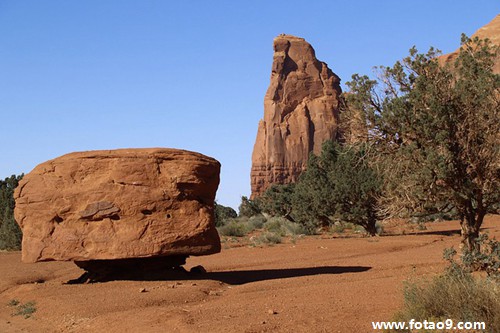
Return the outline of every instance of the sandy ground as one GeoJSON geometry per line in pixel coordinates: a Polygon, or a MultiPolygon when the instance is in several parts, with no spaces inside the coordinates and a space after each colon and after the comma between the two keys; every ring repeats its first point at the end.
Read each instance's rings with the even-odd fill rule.
{"type": "MultiPolygon", "coordinates": [[[[79,285],[66,285],[65,282],[80,275],[82,271],[70,262],[55,262],[27,264],[20,263],[20,253],[0,253],[0,332],[244,332],[372,332],[371,322],[389,320],[402,304],[403,280],[425,276],[429,277],[442,270],[445,264],[441,256],[444,248],[459,245],[458,221],[427,223],[427,229],[416,234],[363,238],[347,238],[328,236],[310,236],[290,243],[261,247],[238,246],[226,248],[218,255],[189,258],[186,268],[202,264],[208,272],[198,277],[169,277],[161,281],[117,281],[79,285]],[[34,301],[37,310],[32,317],[12,316],[16,308],[8,305],[13,299],[24,303],[34,301]]],[[[500,236],[500,215],[487,216],[484,226],[490,234],[500,236]]]]}

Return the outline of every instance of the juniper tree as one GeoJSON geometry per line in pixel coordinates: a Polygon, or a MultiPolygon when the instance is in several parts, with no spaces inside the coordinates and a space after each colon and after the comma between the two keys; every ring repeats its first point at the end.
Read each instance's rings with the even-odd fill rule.
{"type": "Polygon", "coordinates": [[[360,225],[371,235],[376,235],[377,207],[377,198],[380,194],[381,181],[379,176],[369,164],[365,145],[341,145],[328,141],[323,144],[322,150],[319,156],[312,155],[309,161],[307,169],[301,176],[295,187],[293,198],[294,216],[298,221],[305,224],[328,225],[335,220],[339,220],[360,225]]]}
{"type": "Polygon", "coordinates": [[[381,68],[379,81],[370,80],[365,76],[353,76],[353,80],[349,85],[351,89],[350,100],[374,119],[371,133],[376,134],[372,144],[380,150],[381,161],[386,163],[382,168],[390,181],[386,183],[385,195],[389,197],[392,205],[414,209],[428,204],[451,203],[460,213],[462,241],[469,249],[473,249],[486,213],[490,207],[500,201],[500,76],[492,71],[499,48],[490,44],[488,40],[470,39],[463,35],[461,48],[455,61],[445,64],[439,62],[439,52],[431,48],[427,54],[419,54],[415,48],[411,48],[409,56],[391,67],[381,68]]]}

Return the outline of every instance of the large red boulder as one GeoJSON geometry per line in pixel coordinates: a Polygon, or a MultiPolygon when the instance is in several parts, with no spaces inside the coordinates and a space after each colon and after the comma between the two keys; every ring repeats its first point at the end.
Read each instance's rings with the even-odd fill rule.
{"type": "Polygon", "coordinates": [[[65,155],[41,164],[23,178],[15,192],[15,217],[23,231],[22,258],[25,262],[60,260],[84,261],[174,256],[205,255],[220,252],[220,240],[214,224],[214,200],[219,181],[220,163],[214,159],[201,154],[182,150],[158,149],[126,149],[80,152],[65,155]]]}

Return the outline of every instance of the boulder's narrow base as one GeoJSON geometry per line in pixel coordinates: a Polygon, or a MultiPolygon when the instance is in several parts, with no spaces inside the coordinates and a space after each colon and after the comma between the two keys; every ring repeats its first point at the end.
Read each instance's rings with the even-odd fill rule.
{"type": "Polygon", "coordinates": [[[170,256],[146,258],[133,258],[127,259],[105,260],[75,261],[76,265],[86,271],[79,278],[68,281],[67,284],[77,284],[97,282],[102,282],[114,280],[164,280],[170,278],[179,278],[178,274],[185,275],[187,271],[182,267],[186,262],[187,256],[170,256]]]}

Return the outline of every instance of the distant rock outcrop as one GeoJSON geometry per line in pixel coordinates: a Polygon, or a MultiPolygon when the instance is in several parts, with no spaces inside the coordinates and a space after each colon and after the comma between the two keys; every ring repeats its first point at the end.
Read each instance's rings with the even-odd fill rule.
{"type": "MultiPolygon", "coordinates": [[[[488,38],[494,45],[500,46],[500,13],[490,22],[476,31],[471,37],[478,37],[482,39],[488,38]]],[[[458,55],[459,51],[458,49],[457,51],[444,55],[439,58],[442,63],[448,63],[454,61],[458,55]]],[[[493,70],[495,73],[500,74],[500,51],[497,56],[493,70]]]]}
{"type": "Polygon", "coordinates": [[[328,68],[327,64],[316,59],[314,49],[304,39],[289,35],[280,35],[274,39],[274,52],[270,84],[264,100],[264,118],[259,122],[257,136],[252,157],[251,184],[252,198],[259,196],[272,184],[276,183],[281,184],[295,182],[302,171],[305,169],[310,152],[319,153],[323,142],[337,137],[339,98],[341,91],[339,77],[328,68]]]}
{"type": "Polygon", "coordinates": [[[125,149],[71,153],[41,164],[23,178],[15,192],[16,205],[15,216],[23,231],[22,258],[24,262],[31,262],[55,260],[71,260],[84,263],[94,261],[106,266],[111,262],[129,263],[134,258],[176,257],[181,264],[186,256],[212,254],[220,251],[220,240],[214,224],[214,200],[219,181],[220,165],[218,161],[200,154],[181,150],[156,148],[152,149],[125,149]]]}

